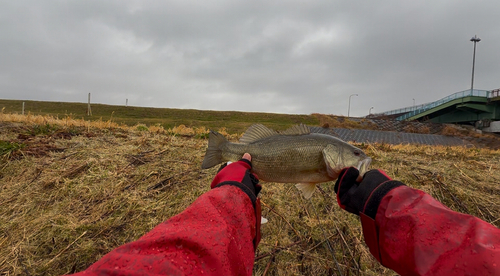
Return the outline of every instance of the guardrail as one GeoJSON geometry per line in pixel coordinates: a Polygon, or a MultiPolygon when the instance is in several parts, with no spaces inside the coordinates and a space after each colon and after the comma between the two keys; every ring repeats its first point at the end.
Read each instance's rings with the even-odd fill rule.
{"type": "Polygon", "coordinates": [[[496,89],[491,91],[490,90],[489,97],[489,98],[493,98],[500,97],[500,89],[496,89]]]}
{"type": "Polygon", "coordinates": [[[372,114],[376,116],[379,115],[389,115],[400,114],[405,113],[405,114],[396,118],[396,120],[403,120],[428,110],[456,99],[472,96],[490,98],[492,95],[491,91],[485,90],[481,90],[473,89],[475,90],[467,89],[469,90],[460,91],[434,102],[422,104],[410,107],[402,108],[376,114],[372,114]]]}

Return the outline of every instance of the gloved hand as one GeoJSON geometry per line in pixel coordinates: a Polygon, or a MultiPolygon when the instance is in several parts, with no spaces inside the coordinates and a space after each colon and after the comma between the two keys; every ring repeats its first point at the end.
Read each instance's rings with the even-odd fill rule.
{"type": "Polygon", "coordinates": [[[364,174],[361,182],[357,182],[359,175],[359,171],[353,167],[348,168],[344,168],[341,172],[334,187],[335,192],[337,195],[337,201],[340,207],[351,213],[359,215],[361,212],[374,219],[379,205],[383,197],[391,190],[404,184],[398,181],[392,180],[383,170],[371,170],[364,174]]]}
{"type": "Polygon", "coordinates": [[[242,158],[242,159],[237,162],[232,163],[228,165],[223,165],[213,180],[211,184],[211,189],[227,185],[231,185],[236,186],[243,190],[250,198],[255,208],[255,202],[258,195],[262,188],[256,175],[251,172],[252,167],[250,154],[246,153],[242,158]]]}

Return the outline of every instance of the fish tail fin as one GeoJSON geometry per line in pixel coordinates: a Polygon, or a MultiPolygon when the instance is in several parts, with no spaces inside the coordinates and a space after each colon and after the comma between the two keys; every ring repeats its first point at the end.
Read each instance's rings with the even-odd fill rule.
{"type": "Polygon", "coordinates": [[[208,146],[201,168],[203,169],[207,169],[217,165],[223,162],[222,157],[222,151],[221,146],[229,141],[220,133],[214,131],[210,131],[209,136],[208,146]]]}
{"type": "Polygon", "coordinates": [[[300,183],[296,184],[297,189],[299,189],[302,193],[302,194],[306,200],[307,199],[311,198],[312,195],[315,190],[316,184],[314,183],[300,183]]]}

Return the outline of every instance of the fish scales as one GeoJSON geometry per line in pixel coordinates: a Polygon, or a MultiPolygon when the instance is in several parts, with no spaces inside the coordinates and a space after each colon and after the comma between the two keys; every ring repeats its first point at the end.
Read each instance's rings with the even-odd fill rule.
{"type": "Polygon", "coordinates": [[[322,150],[326,145],[326,141],[322,141],[321,137],[295,136],[273,136],[247,145],[243,153],[239,154],[239,156],[246,152],[250,153],[252,157],[253,170],[262,180],[272,182],[323,182],[332,179],[326,175],[326,165],[323,159],[322,150]]]}

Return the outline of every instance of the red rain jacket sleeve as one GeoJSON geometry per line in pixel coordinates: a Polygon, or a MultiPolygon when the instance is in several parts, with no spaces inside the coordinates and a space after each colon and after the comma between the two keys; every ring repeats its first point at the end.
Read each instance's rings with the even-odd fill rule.
{"type": "Polygon", "coordinates": [[[254,262],[254,246],[253,241],[256,235],[256,215],[250,198],[238,187],[227,185],[210,190],[201,196],[184,211],[159,225],[138,240],[116,248],[85,270],[75,275],[251,275],[254,262]]]}
{"type": "Polygon", "coordinates": [[[424,192],[404,186],[400,186],[388,192],[381,200],[374,220],[368,216],[362,213],[361,218],[365,240],[372,254],[385,266],[392,269],[402,275],[500,275],[500,229],[473,216],[460,213],[451,210],[424,192]]]}

